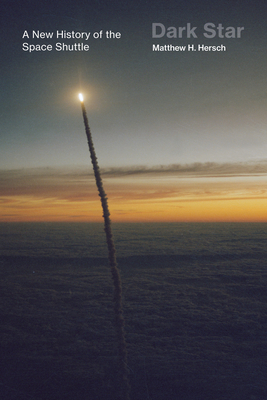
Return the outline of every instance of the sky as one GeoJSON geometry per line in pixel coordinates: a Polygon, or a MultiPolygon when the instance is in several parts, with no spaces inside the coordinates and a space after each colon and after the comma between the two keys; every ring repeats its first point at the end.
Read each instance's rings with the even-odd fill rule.
{"type": "Polygon", "coordinates": [[[266,54],[267,31],[266,26],[267,5],[262,1],[146,1],[73,1],[55,2],[4,1],[1,6],[1,19],[0,164],[0,221],[101,221],[102,213],[95,185],[84,129],[78,93],[83,92],[89,121],[113,221],[267,221],[266,192],[267,157],[266,112],[267,95],[266,54]],[[89,46],[89,51],[56,51],[64,44],[68,46],[79,43],[89,46]],[[89,39],[55,37],[62,32],[91,34],[89,39]],[[185,51],[152,51],[154,46],[185,46],[185,51]],[[198,51],[198,46],[224,46],[225,51],[198,51]],[[41,46],[52,46],[52,51],[29,51],[29,45],[41,46]],[[165,27],[165,35],[152,38],[152,23],[159,24],[156,33],[160,36],[161,27],[165,27]],[[106,31],[118,34],[113,38],[106,38],[106,31]],[[37,38],[38,32],[53,37],[37,38]],[[193,45],[197,51],[188,51],[188,47],[193,45]],[[237,27],[243,28],[237,38],[237,27]]]}

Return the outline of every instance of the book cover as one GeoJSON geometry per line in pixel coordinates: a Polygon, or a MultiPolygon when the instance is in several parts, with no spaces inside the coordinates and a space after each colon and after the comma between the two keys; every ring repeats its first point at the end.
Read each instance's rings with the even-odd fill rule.
{"type": "Polygon", "coordinates": [[[2,307],[3,333],[2,398],[69,399],[75,397],[93,399],[166,399],[262,399],[266,397],[266,363],[262,360],[267,348],[264,333],[266,326],[266,175],[267,171],[266,102],[266,4],[261,1],[201,1],[103,1],[99,0],[52,2],[3,1],[1,5],[1,31],[0,208],[2,288],[5,300],[2,307]],[[128,355],[126,370],[131,389],[124,392],[120,374],[117,370],[115,336],[112,326],[112,287],[105,265],[107,252],[103,228],[103,214],[85,133],[84,109],[87,115],[97,160],[108,203],[122,284],[126,339],[128,355]]]}

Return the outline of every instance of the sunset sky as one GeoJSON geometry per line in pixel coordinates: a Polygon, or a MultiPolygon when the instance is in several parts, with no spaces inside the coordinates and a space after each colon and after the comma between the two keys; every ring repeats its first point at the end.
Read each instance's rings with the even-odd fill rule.
{"type": "Polygon", "coordinates": [[[93,138],[113,221],[267,221],[267,116],[266,109],[267,101],[266,54],[267,34],[266,24],[267,6],[263,1],[225,2],[201,1],[127,1],[66,1],[62,3],[35,2],[30,1],[4,2],[1,6],[1,48],[0,188],[0,221],[101,221],[102,213],[93,175],[83,123],[78,93],[83,92],[93,138]],[[196,27],[197,37],[188,37],[186,28],[182,38],[152,38],[152,23],[160,23],[167,27],[196,27]],[[240,38],[219,37],[218,29],[214,39],[203,36],[205,23],[226,27],[244,27],[240,38]],[[152,51],[152,44],[180,46],[199,45],[213,46],[224,45],[227,51],[152,51]],[[68,39],[56,38],[57,32],[99,32],[103,30],[103,39],[68,39]],[[55,51],[58,42],[67,44],[83,43],[91,46],[89,51],[55,51]],[[22,51],[23,43],[53,45],[52,51],[22,51]],[[53,33],[53,39],[32,38],[32,31],[53,33]],[[121,38],[109,39],[105,37],[105,31],[121,33],[121,38]],[[22,37],[26,30],[31,38],[22,37]]]}

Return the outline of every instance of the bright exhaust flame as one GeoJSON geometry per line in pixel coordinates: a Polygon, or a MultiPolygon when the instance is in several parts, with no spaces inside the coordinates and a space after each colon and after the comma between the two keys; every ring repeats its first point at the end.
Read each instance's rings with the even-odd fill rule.
{"type": "Polygon", "coordinates": [[[79,98],[82,103],[84,100],[82,93],[79,93],[79,98]]]}

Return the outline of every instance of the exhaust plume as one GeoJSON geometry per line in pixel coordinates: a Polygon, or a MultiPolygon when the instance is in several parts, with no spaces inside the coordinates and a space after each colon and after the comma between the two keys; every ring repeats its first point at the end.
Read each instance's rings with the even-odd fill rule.
{"type": "Polygon", "coordinates": [[[127,354],[124,330],[124,321],[122,309],[122,291],[120,275],[117,266],[114,241],[113,243],[111,224],[110,215],[108,207],[108,203],[106,194],[104,190],[99,167],[93,143],[92,138],[82,94],[80,92],[79,97],[81,105],[87,139],[97,187],[101,201],[103,212],[104,224],[104,228],[106,235],[106,240],[108,248],[108,256],[114,287],[114,302],[115,322],[114,320],[118,343],[119,373],[121,380],[120,386],[121,390],[120,398],[123,400],[130,400],[129,393],[130,391],[130,387],[128,379],[127,362],[127,354]]]}

